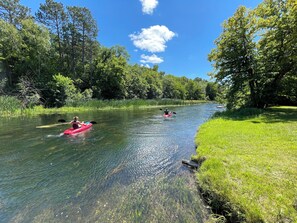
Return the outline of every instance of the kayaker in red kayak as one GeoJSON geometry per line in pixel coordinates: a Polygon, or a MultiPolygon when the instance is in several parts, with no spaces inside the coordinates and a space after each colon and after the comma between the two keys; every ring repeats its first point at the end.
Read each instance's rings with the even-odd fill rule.
{"type": "Polygon", "coordinates": [[[78,120],[79,119],[78,116],[76,116],[72,118],[74,119],[69,123],[71,124],[73,129],[77,129],[80,128],[83,123],[78,120]]]}
{"type": "Polygon", "coordinates": [[[164,115],[168,115],[169,114],[169,110],[166,108],[164,111],[164,115]]]}

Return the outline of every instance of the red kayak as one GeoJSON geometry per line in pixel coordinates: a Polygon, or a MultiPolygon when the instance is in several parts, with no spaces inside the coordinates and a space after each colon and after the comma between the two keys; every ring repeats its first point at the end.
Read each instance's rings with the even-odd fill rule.
{"type": "Polygon", "coordinates": [[[164,119],[165,118],[169,118],[172,117],[173,113],[171,112],[167,114],[163,114],[164,119]]]}
{"type": "Polygon", "coordinates": [[[92,125],[92,123],[88,122],[84,123],[83,123],[80,128],[75,129],[73,128],[66,129],[64,132],[65,135],[71,135],[85,131],[91,127],[92,125]]]}

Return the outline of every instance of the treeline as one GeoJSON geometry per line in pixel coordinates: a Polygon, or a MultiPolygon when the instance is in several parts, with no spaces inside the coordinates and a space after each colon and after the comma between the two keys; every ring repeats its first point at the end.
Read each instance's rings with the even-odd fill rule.
{"type": "Polygon", "coordinates": [[[296,0],[264,0],[258,7],[253,10],[248,10],[245,6],[239,7],[233,16],[224,22],[222,35],[216,40],[216,48],[209,55],[209,59],[213,64],[215,71],[212,75],[218,82],[226,86],[226,93],[229,108],[236,108],[245,106],[262,108],[271,105],[279,104],[286,105],[297,105],[297,4],[296,0]]]}
{"type": "Polygon", "coordinates": [[[47,0],[41,5],[33,17],[30,13],[30,9],[20,4],[18,0],[0,0],[0,66],[1,76],[0,93],[6,95],[14,95],[21,99],[24,107],[29,107],[41,103],[47,107],[60,107],[76,101],[95,99],[156,99],[165,98],[199,100],[204,99],[215,100],[218,93],[218,85],[198,78],[193,80],[185,77],[178,77],[159,71],[157,65],[151,68],[129,64],[129,55],[123,46],[104,47],[97,41],[98,29],[96,22],[87,8],[72,6],[66,6],[53,0],[47,0]]]}

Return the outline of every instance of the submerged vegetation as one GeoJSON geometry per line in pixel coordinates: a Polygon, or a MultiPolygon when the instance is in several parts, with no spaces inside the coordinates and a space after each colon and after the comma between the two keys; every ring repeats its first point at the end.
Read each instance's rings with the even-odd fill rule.
{"type": "MultiPolygon", "coordinates": [[[[157,177],[153,182],[142,179],[140,181],[127,185],[115,184],[103,193],[100,193],[98,196],[90,197],[91,206],[88,206],[86,213],[81,210],[85,208],[83,203],[72,203],[65,207],[60,208],[64,211],[58,213],[52,209],[47,209],[42,211],[33,219],[37,222],[52,222],[55,215],[55,222],[76,222],[84,219],[88,222],[205,222],[208,213],[203,207],[202,200],[196,196],[197,191],[194,182],[190,182],[189,178],[182,176],[180,179],[168,179],[164,177],[157,177]],[[119,194],[121,196],[115,196],[115,193],[119,194]]],[[[86,194],[97,185],[90,183],[82,188],[76,195],[77,199],[86,194]]],[[[26,206],[24,209],[17,212],[20,216],[26,212],[26,206]]]]}
{"type": "Polygon", "coordinates": [[[222,214],[231,222],[267,222],[271,223],[278,222],[297,222],[297,143],[296,139],[297,131],[297,107],[274,107],[265,110],[249,109],[245,109],[231,112],[229,111],[218,114],[208,122],[202,125],[196,137],[195,141],[198,146],[197,151],[196,160],[205,160],[196,175],[200,186],[205,196],[215,212],[222,214]]]}

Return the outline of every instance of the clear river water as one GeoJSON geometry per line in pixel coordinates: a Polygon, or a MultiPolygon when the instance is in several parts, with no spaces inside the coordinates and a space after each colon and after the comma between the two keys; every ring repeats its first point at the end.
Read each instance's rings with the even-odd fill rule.
{"type": "Polygon", "coordinates": [[[208,217],[208,211],[204,206],[199,194],[193,172],[181,163],[182,159],[190,159],[191,155],[195,153],[194,137],[200,125],[209,119],[214,112],[219,111],[215,104],[207,104],[181,107],[170,107],[170,110],[175,111],[176,115],[169,119],[163,119],[161,110],[157,108],[130,110],[98,111],[85,113],[61,115],[45,115],[29,118],[2,118],[0,124],[0,222],[204,222],[208,217]],[[48,128],[36,128],[36,126],[54,124],[59,119],[71,120],[74,115],[78,115],[81,120],[97,121],[89,131],[72,136],[61,135],[69,125],[59,125],[48,128]]]}

